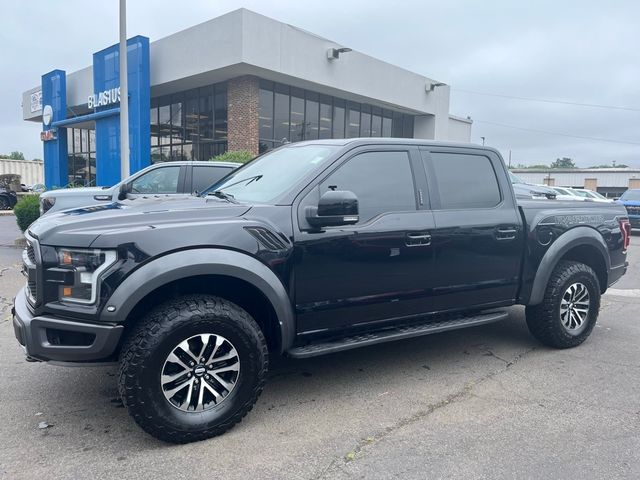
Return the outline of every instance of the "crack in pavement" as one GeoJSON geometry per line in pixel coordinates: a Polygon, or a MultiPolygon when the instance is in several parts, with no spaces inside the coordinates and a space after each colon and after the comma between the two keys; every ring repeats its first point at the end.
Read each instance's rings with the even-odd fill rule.
{"type": "Polygon", "coordinates": [[[401,418],[393,425],[379,432],[358,441],[354,449],[342,456],[334,459],[314,478],[318,480],[326,478],[331,471],[346,465],[352,461],[356,460],[358,455],[367,447],[374,445],[405,427],[423,419],[427,417],[436,411],[458,401],[469,398],[472,391],[475,387],[507,371],[524,357],[537,349],[537,347],[532,347],[515,356],[509,361],[502,359],[489,350],[484,351],[497,358],[505,362],[504,368],[493,371],[475,380],[466,383],[463,388],[447,396],[439,402],[428,405],[426,409],[418,412],[408,417],[401,418]]]}

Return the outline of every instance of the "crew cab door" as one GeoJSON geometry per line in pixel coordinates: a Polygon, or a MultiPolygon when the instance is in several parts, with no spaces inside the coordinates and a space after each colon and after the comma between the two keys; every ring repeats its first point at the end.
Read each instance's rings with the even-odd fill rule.
{"type": "Polygon", "coordinates": [[[299,332],[315,332],[412,315],[427,310],[425,293],[432,281],[432,252],[430,235],[434,226],[433,216],[425,204],[427,186],[423,175],[414,176],[415,169],[422,168],[418,150],[414,147],[376,145],[358,149],[349,153],[335,164],[331,170],[313,184],[296,209],[298,228],[294,236],[296,256],[294,267],[295,300],[299,332]],[[328,190],[347,190],[357,195],[359,206],[359,221],[355,225],[328,227],[314,231],[305,220],[305,206],[318,205],[319,197],[328,190]]]}
{"type": "Polygon", "coordinates": [[[183,194],[187,193],[184,189],[186,174],[186,165],[176,165],[166,164],[149,170],[136,177],[128,183],[128,187],[127,198],[131,199],[141,197],[146,197],[170,195],[183,194]]]}
{"type": "Polygon", "coordinates": [[[432,246],[434,253],[434,309],[441,310],[509,304],[517,297],[521,260],[524,246],[522,222],[508,183],[504,167],[498,155],[488,150],[444,147],[439,148],[429,147],[420,150],[430,192],[435,225],[432,235],[432,246]]]}

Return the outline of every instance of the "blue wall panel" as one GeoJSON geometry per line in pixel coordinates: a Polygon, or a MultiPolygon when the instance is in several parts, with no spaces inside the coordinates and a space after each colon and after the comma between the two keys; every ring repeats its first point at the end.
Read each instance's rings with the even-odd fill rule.
{"type": "MultiPolygon", "coordinates": [[[[48,189],[63,187],[67,185],[68,181],[67,138],[66,128],[58,128],[42,124],[45,131],[53,129],[56,130],[57,138],[43,142],[44,158],[44,170],[45,184],[48,189]]],[[[64,71],[60,70],[54,70],[42,76],[41,84],[42,90],[42,102],[43,106],[50,105],[52,109],[52,123],[66,118],[66,75],[64,71]]]]}
{"type": "MultiPolygon", "coordinates": [[[[129,120],[130,174],[150,165],[150,108],[149,41],[147,37],[137,36],[127,40],[129,103],[129,120]]],[[[112,185],[120,181],[120,135],[119,116],[109,116],[96,120],[96,184],[102,186],[112,185]]],[[[119,87],[119,57],[117,44],[94,54],[93,61],[94,93],[98,93],[119,87]]],[[[113,104],[94,108],[96,112],[113,108],[113,104]]]]}

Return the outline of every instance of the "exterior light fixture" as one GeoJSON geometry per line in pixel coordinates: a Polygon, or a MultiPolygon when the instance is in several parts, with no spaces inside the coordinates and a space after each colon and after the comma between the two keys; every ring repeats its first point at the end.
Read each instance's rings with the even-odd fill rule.
{"type": "Polygon", "coordinates": [[[434,91],[436,87],[445,86],[446,86],[446,83],[438,82],[437,83],[427,82],[425,85],[425,89],[427,93],[432,92],[434,91]]]}
{"type": "Polygon", "coordinates": [[[343,47],[341,48],[329,48],[327,51],[327,59],[330,61],[337,60],[339,57],[341,53],[347,53],[352,51],[352,49],[350,48],[343,47]]]}

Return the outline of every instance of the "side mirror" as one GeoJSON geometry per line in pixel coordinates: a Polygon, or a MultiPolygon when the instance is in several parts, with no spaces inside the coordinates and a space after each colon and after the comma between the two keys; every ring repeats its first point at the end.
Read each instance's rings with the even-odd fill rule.
{"type": "Polygon", "coordinates": [[[118,196],[118,200],[123,200],[127,199],[127,194],[129,193],[130,189],[128,184],[123,182],[120,186],[118,196]]]}
{"type": "Polygon", "coordinates": [[[615,197],[614,196],[613,201],[619,201],[620,199],[620,197],[615,197]]]}
{"type": "Polygon", "coordinates": [[[323,194],[320,199],[317,207],[313,206],[306,207],[305,213],[308,223],[314,227],[338,226],[356,224],[359,220],[358,199],[354,193],[349,191],[339,191],[328,191],[323,194]]]}

